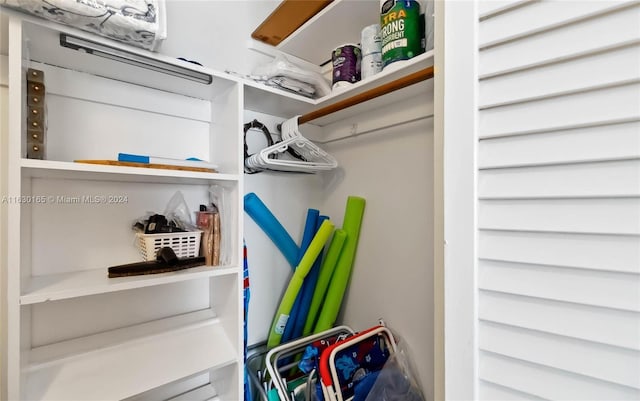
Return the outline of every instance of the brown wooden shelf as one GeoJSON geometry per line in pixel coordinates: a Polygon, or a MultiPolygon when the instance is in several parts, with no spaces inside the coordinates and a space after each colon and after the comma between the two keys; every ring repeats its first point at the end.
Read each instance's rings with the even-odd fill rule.
{"type": "Polygon", "coordinates": [[[276,46],[299,28],[306,22],[324,8],[332,2],[332,0],[284,0],[263,22],[250,36],[255,39],[271,45],[276,46]]]}
{"type": "Polygon", "coordinates": [[[408,75],[358,94],[301,116],[299,119],[299,124],[306,123],[333,113],[378,97],[434,77],[434,68],[431,66],[408,75]]]}

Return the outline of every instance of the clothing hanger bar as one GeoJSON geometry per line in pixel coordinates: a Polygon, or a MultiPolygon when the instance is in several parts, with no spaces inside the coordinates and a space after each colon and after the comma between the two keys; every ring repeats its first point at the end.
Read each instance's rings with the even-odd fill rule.
{"type": "Polygon", "coordinates": [[[397,127],[406,125],[420,121],[428,119],[432,119],[435,115],[431,114],[430,115],[422,116],[410,119],[400,122],[394,122],[390,124],[386,124],[382,126],[377,127],[356,132],[357,133],[342,136],[322,141],[314,140],[314,142],[323,145],[337,142],[349,139],[365,136],[371,134],[380,132],[393,127],[397,127]]]}
{"type": "Polygon", "coordinates": [[[425,80],[433,78],[434,74],[432,66],[426,68],[393,81],[392,81],[338,102],[300,116],[298,123],[303,124],[347,108],[364,102],[403,88],[425,80]]]}

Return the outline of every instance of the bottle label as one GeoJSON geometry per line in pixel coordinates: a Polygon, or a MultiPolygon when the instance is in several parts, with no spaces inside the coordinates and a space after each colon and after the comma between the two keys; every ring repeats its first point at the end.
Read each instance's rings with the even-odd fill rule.
{"type": "Polygon", "coordinates": [[[414,0],[388,0],[382,4],[381,11],[381,35],[382,55],[383,65],[385,66],[395,61],[409,59],[421,53],[422,51],[420,25],[420,7],[418,2],[414,0]]]}

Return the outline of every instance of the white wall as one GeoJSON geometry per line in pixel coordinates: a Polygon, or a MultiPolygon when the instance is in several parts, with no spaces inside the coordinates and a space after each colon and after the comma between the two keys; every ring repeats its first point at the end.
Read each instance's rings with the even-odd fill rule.
{"type": "Polygon", "coordinates": [[[272,12],[280,2],[275,0],[255,0],[251,1],[239,0],[219,0],[215,1],[207,0],[166,0],[168,34],[166,39],[159,51],[165,54],[197,61],[208,67],[222,71],[229,70],[246,74],[250,73],[254,66],[260,63],[269,62],[269,58],[247,48],[247,43],[251,38],[251,34],[266,17],[272,12]]]}
{"type": "MultiPolygon", "coordinates": [[[[325,183],[323,190],[324,201],[321,210],[332,217],[337,226],[341,226],[347,195],[363,196],[367,201],[360,240],[349,286],[343,301],[342,322],[358,330],[373,326],[380,317],[400,336],[417,371],[418,378],[428,399],[433,399],[433,238],[432,234],[433,218],[433,120],[427,118],[408,124],[403,124],[359,137],[338,141],[325,145],[325,149],[339,160],[340,164],[338,175],[325,183]]],[[[422,102],[426,108],[429,101],[426,94],[418,98],[408,99],[407,103],[422,102]]],[[[369,115],[358,116],[362,121],[385,112],[384,108],[369,115]]]]}
{"type": "MultiPolygon", "coordinates": [[[[359,122],[359,127],[367,129],[367,133],[321,145],[325,150],[338,159],[338,170],[315,175],[305,175],[285,173],[263,173],[246,176],[245,192],[256,192],[284,225],[296,242],[300,242],[307,208],[314,207],[330,217],[337,227],[341,227],[347,198],[351,194],[367,199],[361,236],[349,286],[344,299],[344,308],[338,321],[359,330],[374,326],[381,317],[401,337],[416,368],[416,374],[429,400],[433,398],[433,264],[432,212],[433,186],[433,132],[431,114],[431,95],[427,92],[419,97],[407,99],[324,127],[324,137],[331,138],[345,131],[344,127],[359,122]],[[380,117],[390,113],[390,107],[396,116],[403,110],[408,119],[422,117],[418,121],[376,131],[373,121],[384,122],[380,117]]],[[[251,298],[249,326],[251,342],[265,339],[281,295],[291,273],[287,263],[275,247],[250,218],[246,217],[245,231],[251,280],[251,298]]],[[[247,121],[255,117],[268,124],[270,129],[282,119],[247,112],[247,121]]],[[[249,141],[250,146],[262,136],[254,133],[249,141]]]]}

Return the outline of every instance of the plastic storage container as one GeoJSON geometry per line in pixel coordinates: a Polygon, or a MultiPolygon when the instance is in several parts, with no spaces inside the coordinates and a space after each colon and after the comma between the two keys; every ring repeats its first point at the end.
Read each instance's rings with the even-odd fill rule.
{"type": "Polygon", "coordinates": [[[178,258],[195,257],[199,256],[202,231],[194,231],[190,232],[180,232],[161,234],[148,234],[136,233],[136,245],[145,261],[151,261],[156,259],[156,254],[159,249],[163,247],[168,247],[172,248],[178,258]]]}

